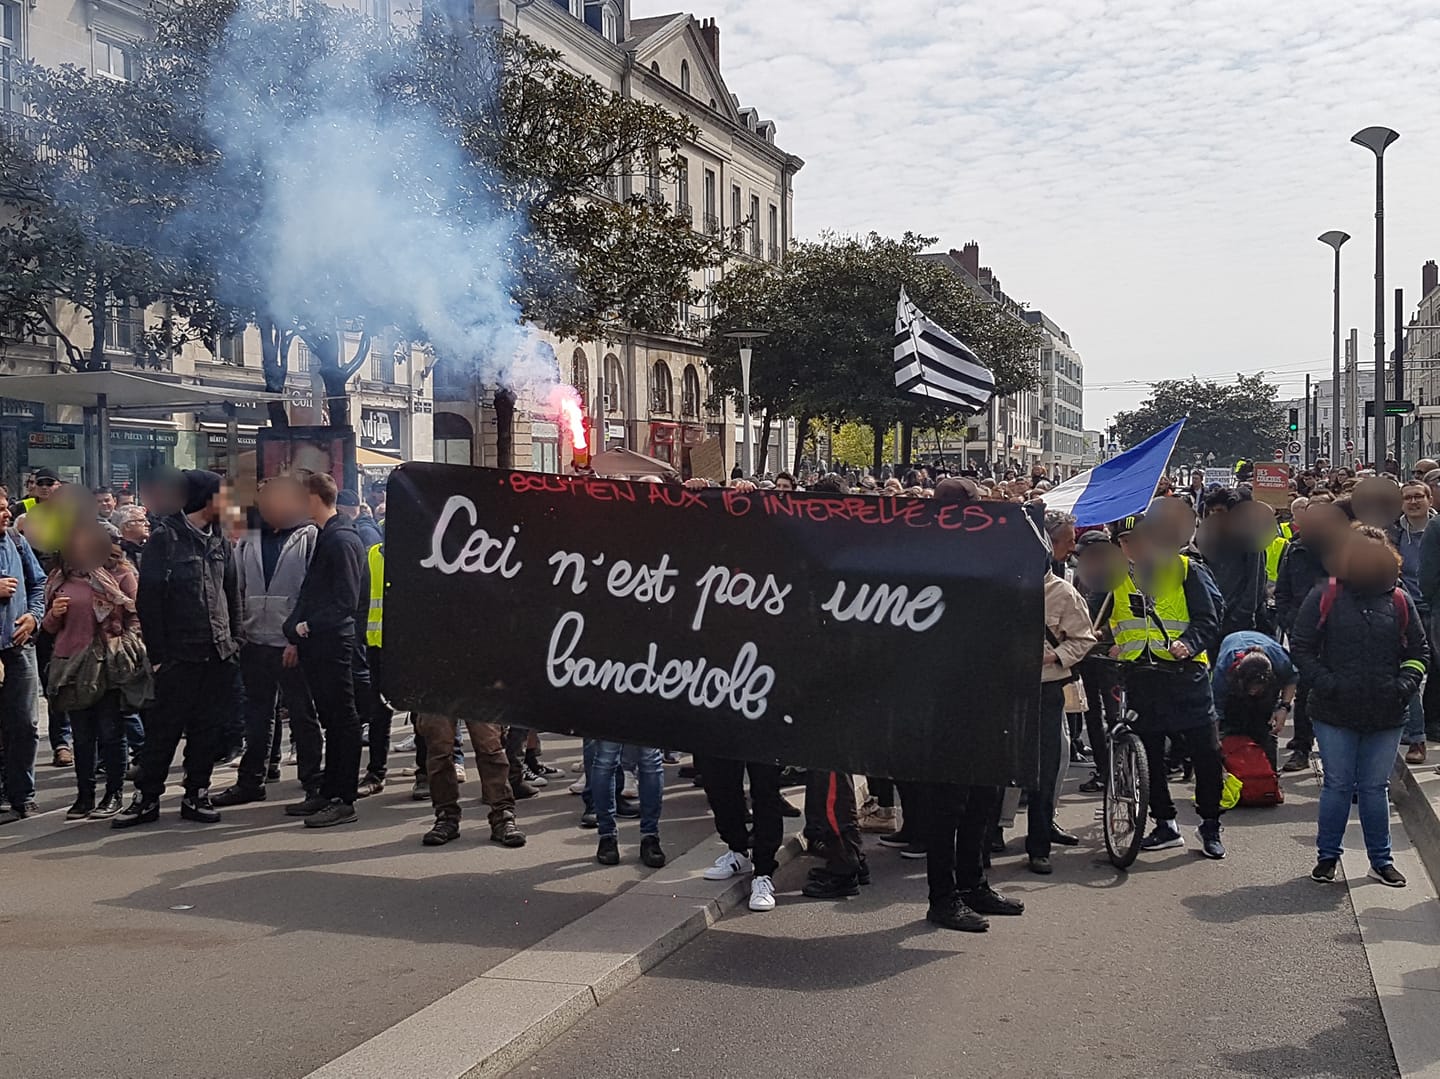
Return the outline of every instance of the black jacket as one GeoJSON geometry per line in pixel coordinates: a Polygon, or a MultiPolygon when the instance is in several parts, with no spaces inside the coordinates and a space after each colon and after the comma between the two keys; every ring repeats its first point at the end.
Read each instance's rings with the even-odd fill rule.
{"type": "Polygon", "coordinates": [[[356,629],[356,611],[360,604],[362,579],[367,560],[367,552],[352,522],[337,512],[320,531],[295,607],[283,627],[286,638],[297,645],[303,640],[295,630],[300,622],[307,623],[311,642],[318,637],[353,637],[356,629]]]}
{"type": "Polygon", "coordinates": [[[1287,633],[1291,633],[1301,605],[1315,585],[1328,580],[1329,575],[1318,552],[1298,538],[1288,544],[1279,564],[1275,589],[1277,619],[1280,627],[1287,633]]]}
{"type": "Polygon", "coordinates": [[[136,605],[149,658],[155,664],[184,660],[228,659],[239,652],[240,614],[237,571],[230,542],[213,528],[201,534],[181,513],[162,518],[145,546],[140,566],[136,605]]]}
{"type": "Polygon", "coordinates": [[[1430,521],[1421,542],[1421,562],[1419,579],[1422,593],[1432,613],[1440,611],[1440,515],[1430,521]]]}
{"type": "Polygon", "coordinates": [[[1216,544],[1214,550],[1206,550],[1206,562],[1225,600],[1225,614],[1221,624],[1222,636],[1243,629],[1256,629],[1264,609],[1266,588],[1264,553],[1252,550],[1246,545],[1227,539],[1216,544]]]}
{"type": "Polygon", "coordinates": [[[1376,731],[1403,727],[1407,703],[1419,688],[1428,651],[1424,629],[1413,600],[1401,589],[1399,594],[1408,611],[1408,624],[1402,630],[1391,588],[1362,593],[1347,585],[1341,585],[1322,628],[1319,624],[1322,599],[1328,588],[1314,588],[1300,606],[1291,636],[1291,654],[1300,672],[1302,686],[1309,687],[1308,712],[1313,720],[1354,730],[1376,731]],[[1403,662],[1419,660],[1422,670],[1402,668],[1403,662]]]}

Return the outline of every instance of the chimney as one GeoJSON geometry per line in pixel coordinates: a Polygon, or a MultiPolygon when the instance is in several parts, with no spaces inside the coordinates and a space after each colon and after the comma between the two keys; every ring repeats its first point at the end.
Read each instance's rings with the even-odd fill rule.
{"type": "Polygon", "coordinates": [[[964,246],[963,250],[957,253],[953,252],[957,257],[964,269],[974,278],[978,280],[980,276],[979,253],[979,246],[977,242],[971,241],[964,246]]]}
{"type": "Polygon", "coordinates": [[[1421,298],[1425,297],[1431,294],[1440,284],[1440,269],[1435,260],[1429,260],[1422,266],[1422,281],[1421,298]]]}
{"type": "Polygon", "coordinates": [[[720,61],[720,32],[715,19],[710,18],[702,21],[700,28],[701,35],[706,44],[714,62],[718,68],[720,61]]]}

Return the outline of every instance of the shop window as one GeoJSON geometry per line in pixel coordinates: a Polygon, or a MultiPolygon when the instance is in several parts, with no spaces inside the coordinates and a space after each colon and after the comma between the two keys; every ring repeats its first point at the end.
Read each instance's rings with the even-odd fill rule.
{"type": "Polygon", "coordinates": [[[435,412],[433,418],[433,459],[439,463],[472,465],[473,443],[473,427],[463,416],[448,412],[435,412]]]}

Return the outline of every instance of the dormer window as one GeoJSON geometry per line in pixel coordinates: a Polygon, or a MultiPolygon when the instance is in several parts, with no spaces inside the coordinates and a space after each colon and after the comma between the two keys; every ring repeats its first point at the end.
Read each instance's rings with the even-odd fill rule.
{"type": "Polygon", "coordinates": [[[607,2],[603,7],[601,13],[601,31],[606,40],[616,44],[619,40],[619,18],[617,9],[613,4],[607,2]]]}
{"type": "Polygon", "coordinates": [[[583,21],[584,17],[584,0],[569,0],[569,11],[572,16],[583,21]]]}

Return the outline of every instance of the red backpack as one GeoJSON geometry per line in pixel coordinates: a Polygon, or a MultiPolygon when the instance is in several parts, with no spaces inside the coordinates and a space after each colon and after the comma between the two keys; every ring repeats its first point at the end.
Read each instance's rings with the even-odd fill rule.
{"type": "Polygon", "coordinates": [[[1278,776],[1268,755],[1263,748],[1248,736],[1235,734],[1222,738],[1221,748],[1225,769],[1242,782],[1239,806],[1273,806],[1283,804],[1284,800],[1278,776]]]}
{"type": "MultiPolygon", "coordinates": [[[[1337,578],[1331,577],[1320,601],[1317,629],[1323,629],[1340,591],[1340,584],[1337,578]]],[[[1405,594],[1397,586],[1392,593],[1392,600],[1400,630],[1402,645],[1408,632],[1409,616],[1409,608],[1405,594]]]]}

